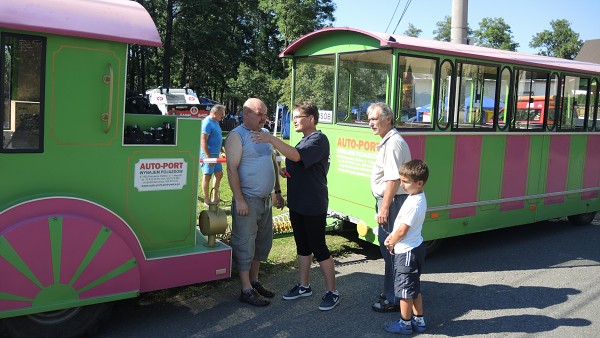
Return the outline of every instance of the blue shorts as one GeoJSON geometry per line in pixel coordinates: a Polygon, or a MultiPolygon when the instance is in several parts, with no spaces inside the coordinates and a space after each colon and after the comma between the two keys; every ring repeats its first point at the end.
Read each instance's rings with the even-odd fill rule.
{"type": "MultiPolygon", "coordinates": [[[[215,173],[216,172],[222,172],[223,168],[221,163],[201,163],[201,167],[203,175],[211,175],[215,173]]],[[[218,153],[211,153],[211,157],[214,158],[218,158],[220,154],[218,153]]],[[[206,155],[202,152],[201,151],[200,156],[201,159],[205,159],[206,155]]]]}
{"type": "Polygon", "coordinates": [[[220,163],[215,163],[212,165],[208,163],[202,163],[201,165],[202,173],[205,175],[211,175],[215,173],[216,172],[222,172],[223,170],[222,164],[220,163]]]}
{"type": "Polygon", "coordinates": [[[395,278],[394,286],[395,296],[401,299],[415,299],[421,293],[420,280],[426,252],[424,242],[417,247],[407,252],[393,255],[394,262],[395,278]]]}

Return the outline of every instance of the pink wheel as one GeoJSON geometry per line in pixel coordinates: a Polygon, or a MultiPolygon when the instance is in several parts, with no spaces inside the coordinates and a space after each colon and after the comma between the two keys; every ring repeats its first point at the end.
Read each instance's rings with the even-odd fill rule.
{"type": "MultiPolygon", "coordinates": [[[[110,229],[109,225],[101,224],[96,215],[86,216],[70,213],[63,202],[69,203],[69,199],[61,200],[61,209],[55,214],[44,213],[43,209],[50,209],[48,203],[53,204],[56,200],[48,199],[29,202],[18,206],[0,215],[0,269],[3,273],[3,281],[0,285],[0,318],[29,315],[7,321],[7,327],[13,331],[15,323],[25,323],[20,325],[24,329],[29,326],[40,326],[46,331],[53,326],[68,323],[70,318],[78,318],[72,314],[87,311],[74,311],[81,306],[138,296],[140,285],[140,275],[137,261],[132,251],[119,234],[110,229]],[[25,214],[33,215],[19,221],[14,220],[25,214]],[[32,320],[23,322],[24,317],[32,320]],[[70,312],[64,308],[71,308],[70,312]],[[49,318],[53,320],[41,320],[49,318]]],[[[81,211],[79,203],[89,204],[80,200],[73,200],[73,206],[81,211]]],[[[107,211],[93,204],[95,212],[107,211]]]]}

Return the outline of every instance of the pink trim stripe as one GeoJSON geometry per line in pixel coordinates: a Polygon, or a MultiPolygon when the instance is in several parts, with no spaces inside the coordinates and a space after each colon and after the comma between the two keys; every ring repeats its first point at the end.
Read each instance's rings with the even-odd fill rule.
{"type": "MultiPolygon", "coordinates": [[[[549,193],[565,191],[567,182],[569,156],[570,154],[570,137],[566,135],[558,135],[556,136],[551,136],[548,163],[548,174],[546,180],[546,193],[549,193]]],[[[564,202],[564,196],[554,196],[543,199],[545,204],[555,204],[564,202]]]]}
{"type": "MultiPolygon", "coordinates": [[[[583,188],[587,188],[598,187],[600,184],[600,135],[590,135],[588,137],[586,151],[586,158],[584,166],[583,188]]],[[[583,193],[581,198],[584,200],[595,198],[599,196],[598,190],[593,192],[587,192],[583,193]]]]}
{"type": "Polygon", "coordinates": [[[411,159],[418,159],[425,160],[425,145],[426,137],[423,135],[419,136],[413,135],[403,135],[403,137],[409,146],[410,151],[411,155],[411,159]]]}
{"type": "MultiPolygon", "coordinates": [[[[455,204],[473,202],[477,201],[480,175],[481,159],[482,136],[467,135],[465,136],[456,136],[454,158],[454,166],[452,182],[451,204],[455,204]]],[[[476,207],[465,207],[450,210],[450,218],[458,218],[476,215],[476,207]]]]}
{"type": "MultiPolygon", "coordinates": [[[[525,196],[527,184],[529,163],[530,143],[530,136],[522,135],[517,136],[507,136],[502,180],[502,189],[501,198],[507,198],[525,196]]],[[[524,207],[524,201],[516,201],[512,202],[500,203],[500,210],[505,211],[521,209],[524,207]]]]}

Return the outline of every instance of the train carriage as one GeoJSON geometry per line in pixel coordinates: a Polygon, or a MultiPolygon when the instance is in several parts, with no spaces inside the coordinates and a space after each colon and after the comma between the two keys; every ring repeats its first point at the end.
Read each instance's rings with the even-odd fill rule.
{"type": "MultiPolygon", "coordinates": [[[[434,250],[443,238],[567,216],[576,223],[589,223],[600,208],[598,193],[600,186],[600,122],[598,118],[598,82],[600,78],[600,65],[535,55],[345,28],[325,28],[302,37],[287,47],[279,56],[292,60],[292,103],[311,99],[322,109],[318,127],[329,137],[331,145],[331,169],[328,177],[331,215],[356,225],[361,239],[376,243],[374,200],[370,193],[369,179],[379,137],[371,134],[365,110],[371,102],[388,102],[395,114],[395,124],[409,145],[412,157],[426,160],[432,172],[425,190],[429,206],[423,232],[430,250],[434,250]],[[524,110],[523,100],[539,108],[524,110]]],[[[291,143],[295,144],[300,136],[291,134],[291,143]]]]}
{"type": "Polygon", "coordinates": [[[124,111],[128,44],[139,44],[158,47],[161,43],[156,27],[146,10],[134,1],[106,0],[69,1],[59,0],[22,0],[0,2],[0,75],[1,123],[4,137],[0,151],[0,175],[2,179],[0,201],[0,323],[16,336],[70,336],[88,332],[105,312],[107,302],[136,296],[143,292],[231,277],[231,248],[203,234],[197,225],[198,180],[201,120],[158,115],[128,114],[124,111]]]}

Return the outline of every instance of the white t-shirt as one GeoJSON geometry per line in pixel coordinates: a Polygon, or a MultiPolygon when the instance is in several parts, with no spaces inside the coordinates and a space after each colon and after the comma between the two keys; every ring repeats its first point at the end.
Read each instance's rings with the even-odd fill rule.
{"type": "Polygon", "coordinates": [[[410,227],[407,233],[394,247],[395,254],[407,252],[418,246],[424,241],[421,233],[426,214],[427,204],[424,192],[413,195],[409,195],[403,204],[394,222],[394,232],[399,228],[400,224],[406,224],[410,227]]]}
{"type": "MultiPolygon", "coordinates": [[[[371,177],[371,189],[374,196],[379,197],[383,197],[385,190],[387,181],[399,180],[399,168],[402,164],[411,160],[411,155],[408,145],[397,130],[394,128],[383,137],[381,142],[377,146],[377,151],[376,160],[371,177]]],[[[399,184],[396,194],[406,194],[399,184]]]]}

